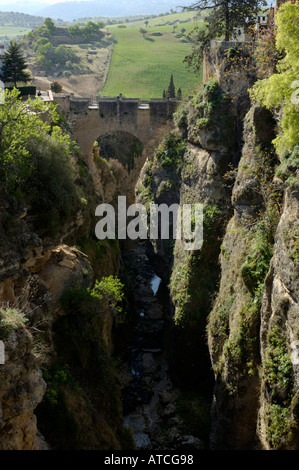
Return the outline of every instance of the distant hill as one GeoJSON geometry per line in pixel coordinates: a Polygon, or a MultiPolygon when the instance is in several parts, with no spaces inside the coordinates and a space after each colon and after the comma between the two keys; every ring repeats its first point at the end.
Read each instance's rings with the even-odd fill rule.
{"type": "Polygon", "coordinates": [[[4,4],[5,5],[0,5],[0,11],[3,12],[16,12],[28,14],[32,15],[36,15],[38,10],[39,10],[44,7],[48,6],[48,4],[46,0],[44,3],[31,1],[19,1],[21,2],[16,2],[4,4]]]}
{"type": "Polygon", "coordinates": [[[45,18],[41,17],[27,14],[16,12],[4,12],[0,11],[0,27],[23,27],[34,28],[38,26],[43,24],[45,18]]]}
{"type": "Polygon", "coordinates": [[[0,43],[7,47],[11,39],[19,40],[26,34],[33,29],[43,24],[44,18],[27,14],[16,12],[6,12],[0,11],[0,43]]]}
{"type": "Polygon", "coordinates": [[[46,17],[57,18],[61,18],[68,21],[85,17],[114,17],[149,14],[157,14],[166,12],[177,8],[178,4],[181,6],[189,6],[192,1],[188,0],[119,0],[112,2],[107,2],[107,0],[95,0],[93,1],[84,1],[65,2],[54,4],[38,10],[36,14],[46,17]]]}

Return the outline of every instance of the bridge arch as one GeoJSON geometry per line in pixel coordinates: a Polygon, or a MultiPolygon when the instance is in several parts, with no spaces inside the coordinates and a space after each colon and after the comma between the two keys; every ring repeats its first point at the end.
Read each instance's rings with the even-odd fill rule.
{"type": "MultiPolygon", "coordinates": [[[[81,152],[92,174],[96,175],[96,168],[93,155],[94,143],[99,137],[116,132],[121,133],[127,133],[140,141],[143,146],[143,152],[141,157],[138,162],[138,166],[143,165],[149,153],[157,147],[163,136],[167,131],[173,128],[172,117],[179,101],[172,99],[152,99],[147,102],[143,102],[138,98],[123,98],[121,95],[116,98],[100,98],[93,102],[90,98],[78,98],[71,95],[64,95],[60,97],[55,94],[55,100],[68,115],[68,119],[72,122],[73,134],[78,143],[81,152]]],[[[141,167],[135,170],[141,171],[141,167]]]]}
{"type": "Polygon", "coordinates": [[[143,102],[138,98],[122,98],[122,96],[115,98],[99,98],[96,102],[92,102],[89,98],[76,98],[67,96],[63,108],[67,107],[72,116],[74,123],[73,131],[82,153],[86,156],[92,151],[93,142],[100,136],[112,131],[127,132],[141,141],[144,145],[155,136],[156,130],[168,123],[169,125],[178,102],[177,100],[163,99],[152,99],[147,102],[143,102]]]}
{"type": "Polygon", "coordinates": [[[129,174],[135,165],[135,160],[141,156],[145,145],[134,135],[125,131],[116,131],[114,130],[108,133],[100,135],[96,140],[98,147],[95,147],[93,152],[95,156],[100,156],[105,159],[118,161],[129,174]]]}

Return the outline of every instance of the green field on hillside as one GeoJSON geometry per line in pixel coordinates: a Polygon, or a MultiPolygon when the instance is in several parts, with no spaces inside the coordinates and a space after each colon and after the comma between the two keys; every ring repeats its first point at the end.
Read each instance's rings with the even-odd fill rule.
{"type": "MultiPolygon", "coordinates": [[[[105,86],[100,92],[100,96],[116,96],[121,93],[127,97],[139,97],[143,99],[158,98],[163,96],[163,89],[167,90],[171,74],[173,74],[176,91],[181,88],[184,97],[201,79],[201,75],[196,75],[193,71],[189,71],[183,59],[191,52],[192,44],[186,35],[198,24],[194,19],[195,12],[186,12],[150,19],[147,25],[142,21],[127,24],[108,26],[109,30],[113,35],[116,42],[114,46],[110,67],[105,86]],[[139,32],[140,26],[148,31],[144,36],[139,32]],[[182,33],[181,28],[187,30],[182,33]]],[[[203,23],[199,20],[199,24],[203,23]]]]}
{"type": "Polygon", "coordinates": [[[8,42],[12,39],[20,38],[32,30],[32,28],[23,26],[1,26],[0,29],[0,42],[1,44],[5,43],[7,45],[8,42]]]}

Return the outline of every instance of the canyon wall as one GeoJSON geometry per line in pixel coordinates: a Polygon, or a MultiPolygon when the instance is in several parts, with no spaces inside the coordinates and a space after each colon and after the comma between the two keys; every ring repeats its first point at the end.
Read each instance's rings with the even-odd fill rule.
{"type": "Polygon", "coordinates": [[[246,62],[247,68],[233,66],[220,47],[211,51],[205,71],[207,81],[199,92],[180,106],[175,116],[176,131],[167,137],[151,159],[145,164],[137,190],[137,198],[144,203],[202,203],[204,207],[204,241],[200,252],[185,252],[182,241],[153,241],[152,255],[157,271],[167,278],[170,288],[176,333],[173,349],[173,365],[180,380],[184,383],[210,393],[211,407],[210,449],[298,449],[298,242],[298,180],[296,167],[289,168],[294,177],[291,185],[286,184],[276,173],[281,163],[272,145],[277,124],[270,112],[250,102],[248,90],[256,78],[251,56],[246,49],[240,54],[239,65],[246,62]],[[211,385],[210,369],[214,377],[211,385]]]}

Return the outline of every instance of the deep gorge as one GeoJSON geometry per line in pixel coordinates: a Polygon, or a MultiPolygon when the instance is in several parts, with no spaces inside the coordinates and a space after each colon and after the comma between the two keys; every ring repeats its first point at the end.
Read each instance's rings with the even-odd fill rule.
{"type": "MultiPolygon", "coordinates": [[[[128,162],[123,160],[124,148],[116,148],[111,162],[108,154],[75,155],[76,187],[80,189],[80,200],[71,207],[61,226],[53,213],[54,224],[46,231],[44,221],[51,218],[1,194],[1,254],[0,277],[1,315],[0,333],[5,344],[8,360],[1,368],[0,448],[19,450],[43,449],[110,450],[152,449],[157,450],[215,450],[294,449],[298,448],[298,216],[298,182],[290,186],[275,172],[280,163],[272,144],[277,123],[270,112],[249,100],[248,90],[257,79],[250,66],[240,81],[220,67],[215,78],[215,66],[225,60],[224,50],[215,48],[207,59],[205,82],[194,95],[180,102],[168,129],[161,129],[158,146],[143,148],[132,137],[128,138],[128,162]],[[150,203],[181,204],[203,203],[204,207],[204,242],[200,251],[187,252],[181,240],[98,240],[95,236],[95,208],[100,201],[116,205],[119,194],[148,208],[150,203]],[[153,290],[152,279],[158,280],[158,290],[153,290]]],[[[75,115],[67,114],[61,120],[69,131],[75,115]]],[[[122,135],[121,147],[127,143],[122,135]]],[[[289,168],[296,175],[297,168],[289,168]]]]}

